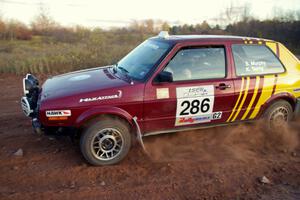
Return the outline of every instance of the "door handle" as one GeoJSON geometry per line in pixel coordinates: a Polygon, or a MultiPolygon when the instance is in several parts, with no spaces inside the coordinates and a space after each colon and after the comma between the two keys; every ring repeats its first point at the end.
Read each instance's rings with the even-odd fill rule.
{"type": "Polygon", "coordinates": [[[228,85],[224,83],[220,83],[220,84],[216,86],[216,89],[223,90],[228,89],[226,88],[231,88],[231,85],[228,84],[228,85]]]}

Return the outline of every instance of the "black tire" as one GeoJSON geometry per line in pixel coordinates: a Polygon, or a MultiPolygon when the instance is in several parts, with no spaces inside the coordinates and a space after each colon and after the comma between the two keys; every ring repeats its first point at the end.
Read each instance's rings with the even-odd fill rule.
{"type": "Polygon", "coordinates": [[[265,111],[265,112],[264,116],[263,116],[267,123],[266,124],[266,128],[269,130],[276,130],[276,128],[278,128],[283,125],[285,125],[291,121],[293,117],[293,109],[290,103],[284,100],[279,100],[275,102],[265,111]]]}
{"type": "Polygon", "coordinates": [[[131,145],[131,138],[130,129],[127,124],[120,120],[112,118],[100,118],[99,120],[95,121],[88,126],[83,132],[80,139],[80,148],[82,153],[84,157],[90,164],[98,166],[99,165],[112,165],[117,163],[121,161],[128,153],[130,149],[131,145]],[[111,154],[112,156],[115,151],[115,155],[109,159],[106,158],[111,154]],[[106,153],[114,148],[115,150],[110,153],[106,153]]]}

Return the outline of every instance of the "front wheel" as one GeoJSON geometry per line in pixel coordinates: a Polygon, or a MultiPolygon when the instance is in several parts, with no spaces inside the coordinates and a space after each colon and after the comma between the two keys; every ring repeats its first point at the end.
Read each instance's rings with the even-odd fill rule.
{"type": "Polygon", "coordinates": [[[264,117],[267,121],[267,128],[270,130],[275,130],[285,125],[290,121],[292,120],[293,115],[293,111],[292,107],[290,103],[284,100],[279,100],[272,104],[266,111],[264,117]]]}
{"type": "Polygon", "coordinates": [[[131,146],[131,139],[130,130],[126,123],[116,119],[109,118],[107,119],[100,119],[89,126],[83,133],[80,140],[80,145],[81,151],[83,155],[88,162],[93,165],[110,165],[115,164],[121,161],[128,153],[131,146]]]}

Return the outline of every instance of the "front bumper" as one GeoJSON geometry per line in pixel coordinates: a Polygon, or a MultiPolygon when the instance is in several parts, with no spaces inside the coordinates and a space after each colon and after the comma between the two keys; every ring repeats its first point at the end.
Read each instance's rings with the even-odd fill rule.
{"type": "Polygon", "coordinates": [[[37,78],[30,74],[27,74],[25,78],[23,80],[23,89],[24,95],[21,99],[21,106],[23,111],[26,116],[34,118],[35,117],[37,117],[38,111],[38,100],[40,91],[39,84],[37,78]]]}
{"type": "Polygon", "coordinates": [[[37,78],[30,74],[27,74],[25,78],[23,80],[23,87],[24,95],[21,99],[21,105],[23,112],[27,117],[31,117],[32,119],[32,124],[33,128],[36,133],[42,133],[41,124],[38,118],[39,106],[39,102],[38,102],[40,90],[38,85],[39,85],[37,78]]]}

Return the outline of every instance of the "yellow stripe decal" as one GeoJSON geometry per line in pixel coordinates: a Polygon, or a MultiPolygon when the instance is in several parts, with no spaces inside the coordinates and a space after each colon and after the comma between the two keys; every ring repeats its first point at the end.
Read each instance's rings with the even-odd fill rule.
{"type": "Polygon", "coordinates": [[[277,47],[275,42],[266,42],[266,44],[273,52],[275,55],[277,52],[277,47]]]}
{"type": "Polygon", "coordinates": [[[235,117],[231,120],[232,122],[235,121],[235,120],[242,109],[242,107],[247,97],[248,92],[250,83],[250,77],[247,77],[247,80],[245,92],[242,100],[237,112],[236,113],[235,117]]]}
{"type": "Polygon", "coordinates": [[[254,92],[251,100],[247,109],[242,118],[242,120],[244,120],[251,109],[254,102],[256,98],[258,92],[260,80],[260,77],[258,76],[256,76],[256,82],[254,92]]]}
{"type": "Polygon", "coordinates": [[[254,119],[257,115],[258,114],[261,107],[269,98],[272,94],[273,87],[274,83],[274,80],[275,76],[273,75],[268,75],[264,76],[264,82],[261,95],[256,106],[253,111],[249,119],[254,119]]]}
{"type": "Polygon", "coordinates": [[[232,117],[234,112],[235,112],[237,105],[238,105],[241,98],[244,85],[244,77],[242,77],[242,81],[240,91],[239,96],[235,105],[232,111],[230,116],[227,120],[227,122],[229,122],[231,118],[232,117]]]}

